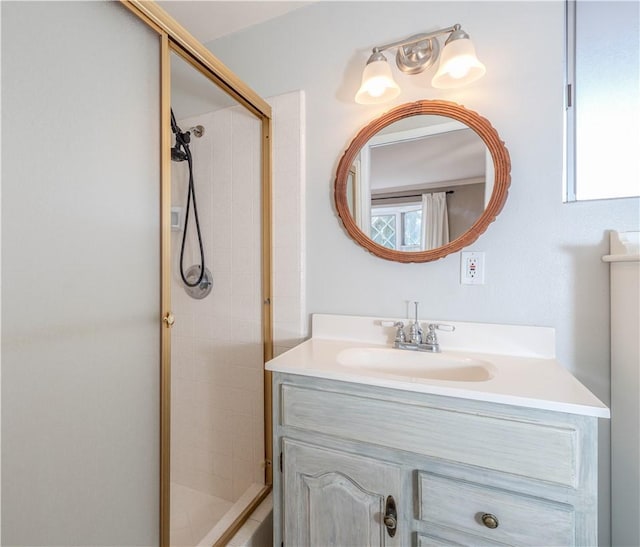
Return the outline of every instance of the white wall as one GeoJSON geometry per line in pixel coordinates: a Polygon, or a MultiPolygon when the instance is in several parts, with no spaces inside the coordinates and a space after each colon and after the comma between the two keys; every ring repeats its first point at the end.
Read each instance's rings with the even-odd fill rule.
{"type": "MultiPolygon", "coordinates": [[[[608,268],[599,258],[608,252],[607,229],[636,230],[640,219],[638,199],[562,204],[563,158],[564,3],[560,1],[538,2],[475,2],[320,2],[209,44],[209,48],[263,97],[299,88],[305,91],[307,110],[307,208],[306,212],[307,302],[309,312],[396,316],[406,314],[406,300],[420,300],[424,318],[554,326],[557,330],[559,360],[603,400],[609,402],[609,307],[608,268]],[[512,159],[512,183],[507,204],[498,219],[470,249],[486,252],[486,284],[480,287],[459,285],[459,253],[428,264],[395,264],[367,254],[346,235],[334,210],[332,187],[338,160],[359,128],[394,105],[427,97],[456,101],[488,118],[506,143],[512,159]],[[487,66],[487,76],[462,90],[436,90],[430,87],[433,69],[423,77],[397,75],[403,92],[394,103],[381,106],[358,106],[353,100],[370,47],[423,31],[444,27],[459,22],[474,40],[479,57],[487,66]]],[[[601,544],[609,542],[608,424],[603,425],[601,439],[601,544]]]]}
{"type": "Polygon", "coordinates": [[[272,185],[272,266],[273,304],[272,308],[273,332],[273,352],[275,357],[297,345],[306,338],[308,332],[306,308],[305,282],[306,278],[305,231],[305,104],[304,92],[295,91],[266,99],[272,108],[272,166],[273,170],[272,185]]]}
{"type": "Polygon", "coordinates": [[[3,545],[153,545],[158,543],[159,455],[159,116],[159,38],[117,2],[2,2],[2,206],[2,519],[3,545]]]}

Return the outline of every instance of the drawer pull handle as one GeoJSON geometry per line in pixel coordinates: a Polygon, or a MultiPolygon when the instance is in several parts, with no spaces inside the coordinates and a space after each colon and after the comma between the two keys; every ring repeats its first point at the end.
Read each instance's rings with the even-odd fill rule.
{"type": "Polygon", "coordinates": [[[496,516],[492,514],[486,513],[484,513],[481,518],[481,519],[483,523],[487,528],[494,529],[498,527],[499,526],[499,522],[496,516]]]}
{"type": "Polygon", "coordinates": [[[387,531],[390,537],[394,537],[396,532],[397,526],[397,513],[395,501],[393,496],[388,496],[386,502],[385,514],[383,520],[383,522],[387,529],[387,531]]]}

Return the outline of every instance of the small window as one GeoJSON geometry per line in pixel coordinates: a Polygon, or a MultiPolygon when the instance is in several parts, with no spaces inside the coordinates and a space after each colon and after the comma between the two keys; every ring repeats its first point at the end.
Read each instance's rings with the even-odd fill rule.
{"type": "Polygon", "coordinates": [[[421,225],[422,227],[422,208],[414,210],[408,210],[401,213],[403,232],[403,236],[402,245],[404,250],[420,250],[421,246],[422,234],[421,225]]]}
{"type": "Polygon", "coordinates": [[[422,205],[417,205],[401,205],[390,207],[372,207],[371,226],[371,238],[377,243],[387,248],[408,251],[421,251],[422,235],[422,205]]]}
{"type": "Polygon", "coordinates": [[[618,1],[567,0],[567,164],[565,201],[631,197],[640,195],[640,100],[640,2],[618,1]]]}
{"type": "Polygon", "coordinates": [[[373,213],[371,219],[371,238],[377,243],[385,247],[392,249],[396,249],[398,246],[397,237],[398,239],[398,229],[397,231],[398,221],[397,214],[393,213],[384,214],[377,214],[373,213]]]}

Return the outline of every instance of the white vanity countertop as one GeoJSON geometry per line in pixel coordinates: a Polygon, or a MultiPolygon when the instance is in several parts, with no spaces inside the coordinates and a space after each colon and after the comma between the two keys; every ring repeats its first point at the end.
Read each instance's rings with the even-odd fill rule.
{"type": "MultiPolygon", "coordinates": [[[[554,330],[542,327],[526,327],[450,322],[456,326],[456,333],[441,333],[440,339],[443,355],[471,358],[491,362],[494,372],[493,378],[483,381],[455,381],[408,377],[354,367],[345,367],[338,362],[338,353],[351,348],[392,348],[393,329],[380,327],[380,319],[322,315],[313,317],[314,337],[266,363],[267,370],[432,394],[607,418],[611,417],[609,409],[553,357],[554,330]],[[458,332],[466,340],[483,340],[481,351],[469,349],[461,338],[447,346],[447,341],[454,341],[458,332]],[[509,340],[509,345],[500,341],[505,335],[509,340]],[[357,339],[348,339],[355,331],[357,339]],[[508,347],[508,354],[500,350],[508,347]]],[[[401,352],[408,350],[391,350],[401,352]]]]}

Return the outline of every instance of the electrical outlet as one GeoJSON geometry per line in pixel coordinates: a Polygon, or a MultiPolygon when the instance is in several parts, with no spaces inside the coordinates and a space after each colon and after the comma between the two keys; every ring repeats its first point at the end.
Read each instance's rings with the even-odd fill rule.
{"type": "Polygon", "coordinates": [[[463,251],[461,254],[461,284],[484,284],[485,270],[485,252],[477,252],[463,251]]]}

